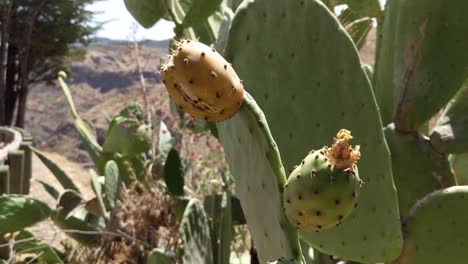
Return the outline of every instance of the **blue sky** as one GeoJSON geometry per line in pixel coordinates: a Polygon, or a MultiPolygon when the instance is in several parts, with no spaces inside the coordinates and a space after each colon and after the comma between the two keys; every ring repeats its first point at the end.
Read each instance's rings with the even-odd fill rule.
{"type": "Polygon", "coordinates": [[[107,22],[100,31],[96,33],[96,37],[103,37],[112,39],[127,40],[132,40],[133,27],[137,27],[137,39],[148,39],[161,40],[173,38],[173,31],[174,23],[164,20],[159,21],[156,25],[149,29],[146,29],[140,26],[136,21],[128,12],[124,4],[123,0],[102,0],[94,3],[87,8],[90,10],[96,12],[95,19],[96,22],[107,22]]]}

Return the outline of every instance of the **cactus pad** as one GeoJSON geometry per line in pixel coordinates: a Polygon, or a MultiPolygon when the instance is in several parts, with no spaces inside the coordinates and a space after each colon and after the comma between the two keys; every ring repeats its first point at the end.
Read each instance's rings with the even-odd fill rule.
{"type": "Polygon", "coordinates": [[[352,211],[357,204],[359,189],[362,183],[358,175],[358,170],[355,164],[356,160],[359,159],[359,147],[353,149],[348,145],[348,141],[351,136],[347,130],[341,130],[335,140],[332,149],[325,147],[316,151],[311,151],[292,173],[289,178],[284,190],[283,203],[289,220],[299,229],[314,232],[318,232],[339,225],[352,211]]]}
{"type": "Polygon", "coordinates": [[[180,223],[179,232],[181,242],[181,246],[179,249],[179,256],[180,260],[179,263],[190,263],[209,264],[213,263],[213,258],[210,233],[208,219],[206,215],[202,204],[195,199],[191,199],[186,207],[180,223]]]}
{"type": "Polygon", "coordinates": [[[194,117],[200,119],[204,119],[208,121],[220,121],[228,119],[237,112],[242,103],[243,95],[243,84],[230,64],[215,50],[199,42],[190,40],[183,40],[177,44],[176,49],[171,56],[169,62],[163,66],[162,71],[163,81],[169,94],[174,101],[180,108],[194,117]]]}
{"type": "MultiPolygon", "coordinates": [[[[320,232],[299,232],[303,239],[321,251],[347,259],[365,262],[382,262],[396,258],[401,250],[402,242],[396,192],[393,182],[389,153],[381,130],[382,126],[374,97],[354,44],[334,15],[321,2],[312,0],[279,1],[258,0],[244,2],[237,10],[231,26],[224,55],[233,65],[237,73],[244,81],[245,86],[255,99],[267,117],[272,136],[277,142],[286,169],[289,174],[300,159],[314,146],[323,146],[342,126],[352,131],[355,143],[361,145],[362,158],[359,163],[360,176],[367,186],[361,190],[359,205],[347,219],[338,227],[320,232]]],[[[248,126],[243,133],[232,137],[233,144],[240,138],[242,144],[236,143],[232,152],[237,151],[236,159],[247,159],[254,150],[260,155],[267,149],[255,150],[251,142],[245,140],[244,135],[249,133],[248,126]]],[[[262,187],[259,174],[249,170],[235,171],[231,160],[230,164],[234,174],[244,173],[247,181],[260,181],[260,186],[251,185],[251,191],[259,194],[262,187]]],[[[258,207],[264,207],[265,199],[252,196],[251,200],[263,200],[255,207],[244,200],[242,206],[254,207],[255,217],[259,218],[258,207]]],[[[265,243],[277,240],[270,237],[265,243]]],[[[250,184],[244,183],[244,188],[250,184]]]]}
{"type": "Polygon", "coordinates": [[[394,263],[402,264],[459,263],[468,263],[468,258],[467,243],[468,230],[466,226],[468,219],[466,212],[468,209],[468,186],[457,186],[433,192],[429,194],[415,204],[405,218],[403,224],[403,229],[405,236],[405,241],[403,250],[401,255],[394,263]]]}
{"type": "Polygon", "coordinates": [[[286,182],[286,178],[277,147],[269,131],[265,116],[254,100],[248,93],[245,93],[244,102],[239,112],[233,118],[217,124],[220,140],[224,148],[229,165],[235,181],[236,191],[241,203],[249,230],[258,253],[261,263],[271,260],[277,259],[282,256],[297,259],[301,258],[301,251],[296,230],[289,222],[283,211],[281,194],[283,186],[286,182]]]}
{"type": "Polygon", "coordinates": [[[425,138],[417,132],[409,133],[402,133],[395,131],[395,127],[391,124],[384,129],[386,138],[391,152],[394,180],[398,190],[399,207],[401,216],[405,215],[415,202],[434,190],[440,189],[455,185],[455,179],[450,170],[450,166],[446,156],[435,151],[431,146],[428,139],[425,138]]]}
{"type": "Polygon", "coordinates": [[[443,0],[418,0],[406,1],[400,0],[399,10],[394,42],[394,66],[393,84],[395,88],[395,94],[393,120],[398,130],[409,131],[415,131],[441,109],[455,94],[465,81],[468,73],[468,54],[466,50],[468,46],[468,17],[465,12],[468,8],[468,1],[462,0],[455,0],[448,3],[443,0]]]}

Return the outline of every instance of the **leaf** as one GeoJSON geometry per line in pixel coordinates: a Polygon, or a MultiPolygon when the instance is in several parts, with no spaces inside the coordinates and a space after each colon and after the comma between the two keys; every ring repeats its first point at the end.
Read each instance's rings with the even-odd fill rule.
{"type": "Polygon", "coordinates": [[[31,149],[52,173],[62,186],[65,189],[69,189],[77,191],[78,193],[80,192],[78,188],[73,182],[67,174],[55,163],[48,158],[42,153],[38,150],[33,147],[31,147],[31,149]]]}
{"type": "Polygon", "coordinates": [[[164,172],[164,179],[167,186],[168,190],[172,195],[177,196],[182,196],[184,193],[184,172],[180,158],[177,150],[173,148],[169,153],[165,163],[164,172]]]}
{"type": "Polygon", "coordinates": [[[166,5],[166,0],[124,0],[125,5],[127,9],[130,13],[143,27],[148,28],[154,25],[157,21],[165,16],[167,10],[166,5]]]}
{"type": "Polygon", "coordinates": [[[67,85],[64,80],[67,77],[59,73],[59,77],[58,80],[66,99],[73,118],[75,123],[75,126],[88,152],[95,164],[97,164],[98,159],[100,153],[102,149],[101,147],[97,142],[97,135],[96,130],[92,124],[87,120],[80,117],[77,111],[72,98],[71,93],[67,85]]]}
{"type": "Polygon", "coordinates": [[[98,201],[99,209],[100,210],[103,217],[105,217],[107,213],[106,210],[103,199],[102,192],[101,184],[99,181],[99,177],[94,170],[91,169],[90,172],[91,178],[91,182],[92,188],[95,193],[96,197],[98,201]]]}
{"type": "Polygon", "coordinates": [[[0,196],[0,233],[8,233],[17,231],[35,224],[49,217],[53,211],[48,205],[40,201],[21,195],[12,194],[8,195],[4,195],[0,196]]]}
{"type": "Polygon", "coordinates": [[[34,238],[33,234],[30,231],[22,230],[19,234],[14,237],[16,241],[28,239],[34,239],[31,241],[27,241],[15,244],[14,249],[17,254],[23,254],[34,253],[38,256],[38,260],[42,263],[47,264],[61,264],[63,263],[62,259],[59,255],[61,252],[45,243],[34,238]]]}
{"type": "Polygon", "coordinates": [[[39,180],[39,182],[48,193],[56,200],[58,199],[60,195],[58,190],[54,188],[54,187],[43,181],[39,180]]]}
{"type": "Polygon", "coordinates": [[[119,193],[121,181],[119,176],[119,172],[118,167],[115,161],[111,160],[106,163],[105,172],[105,185],[104,183],[105,196],[107,203],[112,210],[115,206],[115,203],[119,196],[119,193]]]}

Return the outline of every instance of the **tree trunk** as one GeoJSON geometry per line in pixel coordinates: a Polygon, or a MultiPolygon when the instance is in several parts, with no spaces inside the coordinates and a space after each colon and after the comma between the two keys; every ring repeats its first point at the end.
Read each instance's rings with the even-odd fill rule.
{"type": "Polygon", "coordinates": [[[0,126],[6,125],[6,81],[5,83],[6,68],[7,52],[9,35],[11,31],[11,21],[13,6],[13,1],[6,0],[5,4],[4,11],[1,18],[0,41],[0,126]]]}
{"type": "Polygon", "coordinates": [[[13,122],[14,111],[16,107],[17,93],[16,81],[15,79],[17,75],[17,64],[16,62],[18,58],[18,49],[15,44],[10,43],[8,46],[7,58],[6,71],[6,82],[5,100],[6,98],[5,105],[5,124],[10,126],[13,122]]]}
{"type": "Polygon", "coordinates": [[[27,99],[28,93],[28,82],[30,69],[29,65],[32,60],[30,57],[30,52],[32,37],[34,31],[36,19],[40,11],[47,2],[47,0],[42,0],[35,8],[32,13],[28,21],[28,26],[24,36],[24,49],[21,57],[20,66],[20,71],[19,98],[17,115],[16,122],[15,126],[20,127],[24,127],[25,116],[27,99]]]}

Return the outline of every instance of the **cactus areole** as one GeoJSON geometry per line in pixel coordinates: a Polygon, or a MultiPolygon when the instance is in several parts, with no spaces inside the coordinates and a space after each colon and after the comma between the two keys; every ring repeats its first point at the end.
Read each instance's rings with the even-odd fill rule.
{"type": "Polygon", "coordinates": [[[208,121],[222,121],[228,119],[237,113],[243,101],[243,84],[232,67],[216,50],[205,45],[199,42],[187,39],[184,39],[176,43],[176,48],[172,53],[168,61],[161,69],[164,84],[171,98],[181,109],[197,119],[204,119],[208,121]]]}
{"type": "Polygon", "coordinates": [[[342,129],[338,133],[331,148],[325,146],[319,150],[312,150],[298,166],[293,171],[289,177],[287,183],[284,187],[284,191],[283,202],[287,217],[298,229],[318,232],[339,225],[353,210],[357,205],[359,190],[363,183],[360,179],[356,162],[360,159],[360,146],[351,147],[348,142],[352,137],[349,130],[342,129]]]}

